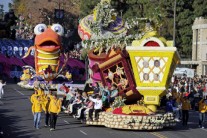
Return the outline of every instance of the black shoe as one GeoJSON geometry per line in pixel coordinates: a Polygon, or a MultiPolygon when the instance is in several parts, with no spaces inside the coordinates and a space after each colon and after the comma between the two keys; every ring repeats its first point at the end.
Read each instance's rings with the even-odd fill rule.
{"type": "Polygon", "coordinates": [[[93,121],[93,119],[91,118],[89,118],[88,121],[93,121]]]}
{"type": "Polygon", "coordinates": [[[85,124],[87,122],[83,119],[81,119],[81,123],[85,124]]]}

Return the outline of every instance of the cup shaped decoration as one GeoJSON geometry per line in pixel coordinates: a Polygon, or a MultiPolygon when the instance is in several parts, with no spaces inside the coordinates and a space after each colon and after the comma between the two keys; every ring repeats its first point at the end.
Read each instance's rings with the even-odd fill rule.
{"type": "Polygon", "coordinates": [[[89,68],[89,73],[90,77],[92,80],[93,84],[96,82],[101,82],[101,76],[99,71],[94,71],[97,70],[93,68],[97,67],[95,66],[104,62],[107,55],[104,53],[103,53],[100,55],[98,55],[94,53],[94,49],[90,50],[88,53],[89,62],[89,66],[88,70],[89,68]]]}
{"type": "Polygon", "coordinates": [[[107,56],[105,61],[104,62],[99,64],[98,67],[100,71],[100,73],[103,85],[106,86],[110,89],[114,85],[119,92],[119,96],[122,96],[126,98],[127,102],[131,102],[132,103],[137,100],[140,96],[140,95],[136,89],[136,87],[132,71],[131,67],[128,60],[128,54],[125,50],[121,51],[112,49],[107,56]]]}
{"type": "Polygon", "coordinates": [[[126,48],[130,56],[130,58],[136,83],[137,89],[144,97],[144,103],[147,105],[159,105],[160,103],[160,97],[163,96],[165,91],[168,87],[169,86],[172,75],[176,66],[180,61],[180,60],[176,47],[171,47],[167,46],[167,43],[161,42],[163,41],[158,38],[154,37],[150,37],[145,39],[140,42],[139,41],[140,46],[127,46],[126,48]]]}

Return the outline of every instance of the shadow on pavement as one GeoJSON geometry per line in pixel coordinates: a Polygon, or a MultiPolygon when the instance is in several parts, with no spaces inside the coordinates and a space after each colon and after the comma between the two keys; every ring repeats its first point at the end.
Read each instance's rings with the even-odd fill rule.
{"type": "Polygon", "coordinates": [[[29,131],[26,129],[26,125],[25,127],[20,127],[16,125],[21,118],[13,115],[12,116],[8,116],[5,114],[9,114],[7,113],[12,112],[11,110],[3,109],[2,110],[2,106],[3,106],[5,105],[1,105],[0,108],[0,125],[2,132],[3,130],[3,135],[0,134],[0,138],[28,138],[32,137],[35,138],[39,136],[37,135],[36,135],[32,132],[34,131],[29,131]]]}

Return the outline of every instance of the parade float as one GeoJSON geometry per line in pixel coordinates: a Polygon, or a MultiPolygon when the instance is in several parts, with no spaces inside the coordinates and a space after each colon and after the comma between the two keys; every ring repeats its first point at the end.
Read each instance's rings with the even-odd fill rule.
{"type": "Polygon", "coordinates": [[[63,76],[62,72],[63,74],[63,69],[65,66],[68,60],[68,54],[62,54],[64,60],[61,67],[60,68],[61,48],[62,50],[61,41],[61,37],[64,33],[64,31],[63,27],[59,24],[52,24],[54,25],[48,27],[44,24],[38,24],[34,29],[34,33],[36,34],[34,46],[31,46],[28,50],[28,52],[24,55],[23,59],[29,56],[30,52],[34,52],[35,70],[31,67],[29,67],[23,68],[23,74],[20,79],[22,80],[17,84],[21,86],[22,87],[32,89],[34,88],[34,84],[33,86],[35,80],[39,81],[42,84],[48,84],[50,89],[57,89],[57,85],[61,83],[72,83],[71,78],[72,76],[67,70],[63,76]],[[58,82],[58,78],[62,78],[62,82],[58,82]]]}
{"type": "Polygon", "coordinates": [[[109,109],[99,114],[99,119],[96,121],[86,121],[86,124],[91,125],[102,125],[110,128],[136,130],[156,130],[165,127],[175,126],[176,124],[173,113],[166,113],[156,109],[160,106],[160,101],[168,88],[173,71],[180,60],[176,47],[173,47],[173,41],[169,41],[159,35],[157,31],[158,22],[148,18],[137,18],[131,22],[138,24],[144,23],[145,25],[138,31],[136,35],[129,35],[127,32],[133,25],[123,21],[114,10],[110,4],[110,0],[102,0],[95,8],[92,15],[87,16],[81,20],[78,28],[78,32],[83,41],[81,41],[85,51],[86,51],[89,62],[88,68],[89,72],[87,83],[93,84],[97,82],[103,86],[108,86],[109,90],[114,85],[116,85],[119,92],[119,96],[115,100],[109,109]],[[139,99],[140,100],[143,95],[143,98],[140,103],[139,99]],[[139,101],[138,104],[134,101],[139,101]]]}

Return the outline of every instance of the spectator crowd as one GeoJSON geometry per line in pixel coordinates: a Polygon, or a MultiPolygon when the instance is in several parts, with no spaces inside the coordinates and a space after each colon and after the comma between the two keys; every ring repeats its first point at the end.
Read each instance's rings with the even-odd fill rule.
{"type": "Polygon", "coordinates": [[[106,87],[99,86],[98,82],[97,84],[96,82],[94,86],[91,86],[93,95],[88,96],[88,93],[78,89],[79,88],[74,89],[69,86],[67,86],[63,84],[64,90],[65,88],[65,93],[66,93],[63,99],[62,105],[62,109],[63,109],[65,113],[67,113],[80,120],[84,123],[88,117],[90,121],[96,120],[97,122],[98,118],[98,113],[110,107],[110,106],[118,95],[118,90],[116,86],[113,86],[109,89],[106,87]],[[93,118],[93,111],[95,114],[95,118],[93,118]],[[88,116],[87,118],[86,116],[88,112],[88,116]]]}
{"type": "Polygon", "coordinates": [[[165,107],[167,113],[168,112],[173,112],[175,115],[176,121],[182,121],[183,126],[187,126],[188,125],[189,115],[189,111],[192,110],[196,111],[199,113],[199,117],[198,121],[199,127],[204,128],[205,114],[207,110],[207,76],[202,76],[200,77],[196,76],[192,78],[190,78],[185,75],[181,76],[173,76],[172,79],[170,87],[167,92],[166,96],[163,97],[161,103],[161,107],[165,107]]]}

